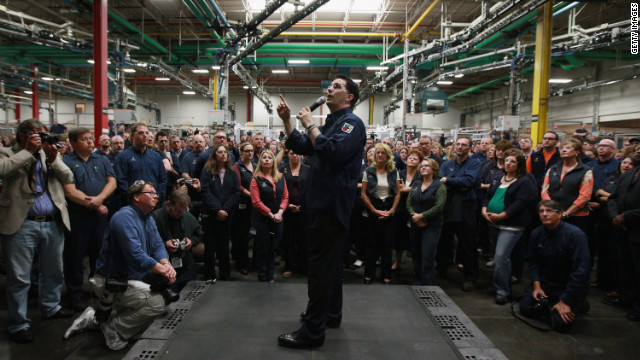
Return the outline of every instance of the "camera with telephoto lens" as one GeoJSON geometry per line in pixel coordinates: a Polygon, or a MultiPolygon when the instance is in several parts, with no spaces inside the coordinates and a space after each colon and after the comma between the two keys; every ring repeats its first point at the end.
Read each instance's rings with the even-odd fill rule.
{"type": "Polygon", "coordinates": [[[51,145],[54,145],[58,143],[59,142],[59,138],[55,135],[43,132],[39,132],[36,134],[38,134],[42,142],[45,143],[45,142],[51,145]]]}
{"type": "Polygon", "coordinates": [[[148,273],[140,280],[150,285],[151,292],[161,294],[167,304],[179,300],[179,294],[174,292],[170,290],[169,280],[165,277],[159,274],[153,273],[148,273]]]}
{"type": "Polygon", "coordinates": [[[534,308],[536,310],[544,309],[548,309],[549,307],[549,302],[548,298],[543,296],[542,294],[539,294],[538,293],[536,305],[535,303],[534,308]]]}

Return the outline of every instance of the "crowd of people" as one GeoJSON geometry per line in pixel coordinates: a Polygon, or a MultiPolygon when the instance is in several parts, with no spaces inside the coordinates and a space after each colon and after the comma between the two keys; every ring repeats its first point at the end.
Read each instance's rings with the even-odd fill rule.
{"type": "MultiPolygon", "coordinates": [[[[231,280],[232,265],[244,277],[255,271],[257,281],[273,282],[278,258],[283,260],[282,276],[318,276],[308,253],[317,249],[318,233],[309,228],[327,222],[312,209],[326,201],[317,186],[339,186],[341,179],[325,184],[320,173],[334,169],[314,170],[312,157],[335,162],[330,152],[343,150],[316,133],[313,123],[306,124],[306,135],[287,128],[288,139],[272,139],[257,131],[235,138],[222,130],[183,133],[152,132],[145,123],[135,123],[112,136],[100,135],[97,148],[90,129],[76,127],[58,135],[62,144],[55,145],[38,133],[47,133],[46,126],[34,119],[20,123],[14,143],[0,149],[0,176],[4,182],[0,200],[0,237],[6,265],[10,339],[21,344],[33,341],[26,305],[32,263],[38,259],[41,310],[47,318],[66,318],[82,311],[64,337],[91,328],[101,328],[110,349],[119,349],[174,299],[188,281],[198,279],[196,260],[204,263],[202,279],[211,283],[231,280]],[[81,288],[88,279],[100,301],[100,308],[88,307],[81,288]],[[83,260],[89,258],[89,279],[85,278],[83,260]],[[68,289],[62,306],[62,284],[68,289]]],[[[460,288],[466,292],[476,289],[480,257],[491,257],[486,266],[494,267],[490,293],[498,305],[515,298],[510,285],[521,280],[527,263],[533,280],[520,304],[524,316],[549,316],[555,329],[569,332],[591,286],[606,289],[605,304],[631,307],[627,319],[640,321],[640,184],[640,139],[628,139],[620,150],[611,139],[590,139],[578,134],[561,140],[550,130],[536,149],[530,137],[474,140],[462,134],[448,144],[425,135],[416,140],[367,138],[359,147],[357,188],[340,190],[340,202],[350,202],[346,208],[327,202],[337,220],[332,226],[348,231],[338,251],[342,267],[352,270],[364,265],[363,284],[373,284],[380,267],[379,282],[391,285],[394,272],[401,271],[403,254],[411,254],[416,285],[435,285],[436,275],[447,281],[449,268],[456,268],[465,276],[460,288]],[[597,278],[590,284],[591,266],[597,267],[597,278]],[[547,301],[546,315],[537,304],[547,301]]],[[[309,314],[318,317],[321,329],[337,314],[316,314],[310,298],[309,314]]],[[[354,127],[346,121],[337,134],[350,134],[354,127]]],[[[288,107],[281,107],[283,121],[290,115],[288,107]]],[[[283,345],[299,344],[287,337],[283,345]]]]}

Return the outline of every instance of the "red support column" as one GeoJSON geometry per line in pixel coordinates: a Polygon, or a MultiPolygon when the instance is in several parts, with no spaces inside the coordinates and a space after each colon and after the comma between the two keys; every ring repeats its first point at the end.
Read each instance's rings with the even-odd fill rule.
{"type": "Polygon", "coordinates": [[[252,120],[252,95],[251,90],[247,90],[247,122],[251,122],[252,120]]]}
{"type": "Polygon", "coordinates": [[[95,0],[93,3],[93,40],[94,46],[93,50],[94,68],[94,135],[97,147],[99,137],[103,132],[108,133],[108,117],[106,113],[108,106],[107,73],[108,70],[107,65],[107,23],[108,17],[107,0],[95,0]]]}
{"type": "MultiPolygon", "coordinates": [[[[39,119],[39,99],[38,82],[39,81],[35,80],[32,83],[32,118],[37,119],[39,119]]],[[[38,69],[37,65],[33,65],[33,77],[38,80],[38,69]]]]}
{"type": "MultiPolygon", "coordinates": [[[[17,102],[15,109],[15,118],[17,123],[19,124],[21,119],[21,107],[19,103],[18,104],[17,102]]],[[[15,91],[16,96],[15,101],[18,102],[20,101],[20,98],[18,96],[20,95],[20,91],[21,90],[17,89],[15,91]]]]}

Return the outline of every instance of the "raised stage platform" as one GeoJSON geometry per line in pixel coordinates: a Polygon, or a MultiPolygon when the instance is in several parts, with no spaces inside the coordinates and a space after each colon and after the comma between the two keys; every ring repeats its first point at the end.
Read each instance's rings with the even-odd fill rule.
{"type": "Polygon", "coordinates": [[[278,334],[295,330],[300,326],[298,314],[306,308],[306,284],[225,282],[209,285],[199,282],[192,282],[182,292],[181,300],[171,305],[169,312],[150,326],[123,359],[367,359],[507,359],[439,287],[344,285],[343,325],[338,329],[327,329],[324,347],[312,350],[297,350],[284,348],[277,345],[278,334]]]}

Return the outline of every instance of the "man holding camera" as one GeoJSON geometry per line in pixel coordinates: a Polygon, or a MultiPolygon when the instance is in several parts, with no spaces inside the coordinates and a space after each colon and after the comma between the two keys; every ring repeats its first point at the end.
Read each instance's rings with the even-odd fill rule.
{"type": "Polygon", "coordinates": [[[170,256],[170,260],[177,273],[176,283],[170,288],[174,292],[180,292],[189,281],[196,280],[197,276],[197,271],[196,266],[191,249],[199,244],[202,238],[203,232],[202,228],[197,220],[188,210],[190,199],[187,192],[181,188],[170,193],[165,206],[152,212],[152,214],[157,225],[158,231],[170,256]]]}
{"type": "Polygon", "coordinates": [[[91,327],[95,326],[94,313],[99,320],[101,329],[106,340],[107,347],[112,350],[120,350],[127,346],[127,341],[147,326],[155,318],[165,312],[166,303],[162,293],[153,291],[150,285],[142,281],[148,274],[161,276],[169,286],[176,281],[176,272],[169,261],[169,257],[154,221],[150,214],[158,202],[158,195],[153,183],[137,180],[129,188],[127,194],[128,205],[119,210],[112,218],[105,234],[96,266],[96,274],[91,280],[95,293],[101,300],[100,313],[96,314],[90,307],[75,321],[65,334],[65,338],[91,327]],[[117,311],[109,314],[112,305],[117,311]]]}
{"type": "Polygon", "coordinates": [[[9,320],[8,328],[10,340],[19,343],[27,343],[34,340],[27,315],[27,301],[31,280],[32,263],[37,252],[39,256],[39,292],[41,313],[46,318],[64,318],[72,316],[73,312],[60,306],[61,293],[63,284],[63,268],[62,255],[64,239],[63,229],[70,229],[70,224],[63,189],[73,182],[73,174],[63,162],[55,146],[56,139],[45,132],[44,126],[38,119],[30,119],[22,122],[17,129],[17,143],[11,148],[0,148],[0,176],[3,180],[3,190],[0,196],[0,238],[7,268],[6,291],[9,320]]]}
{"type": "Polygon", "coordinates": [[[563,208],[558,202],[551,200],[544,200],[539,203],[538,208],[539,217],[542,225],[533,230],[530,237],[527,259],[532,279],[532,283],[525,290],[524,296],[520,303],[520,311],[525,317],[538,318],[550,317],[552,328],[557,331],[566,333],[572,329],[578,309],[585,300],[589,286],[590,266],[590,256],[587,237],[578,227],[562,221],[563,208]]]}

